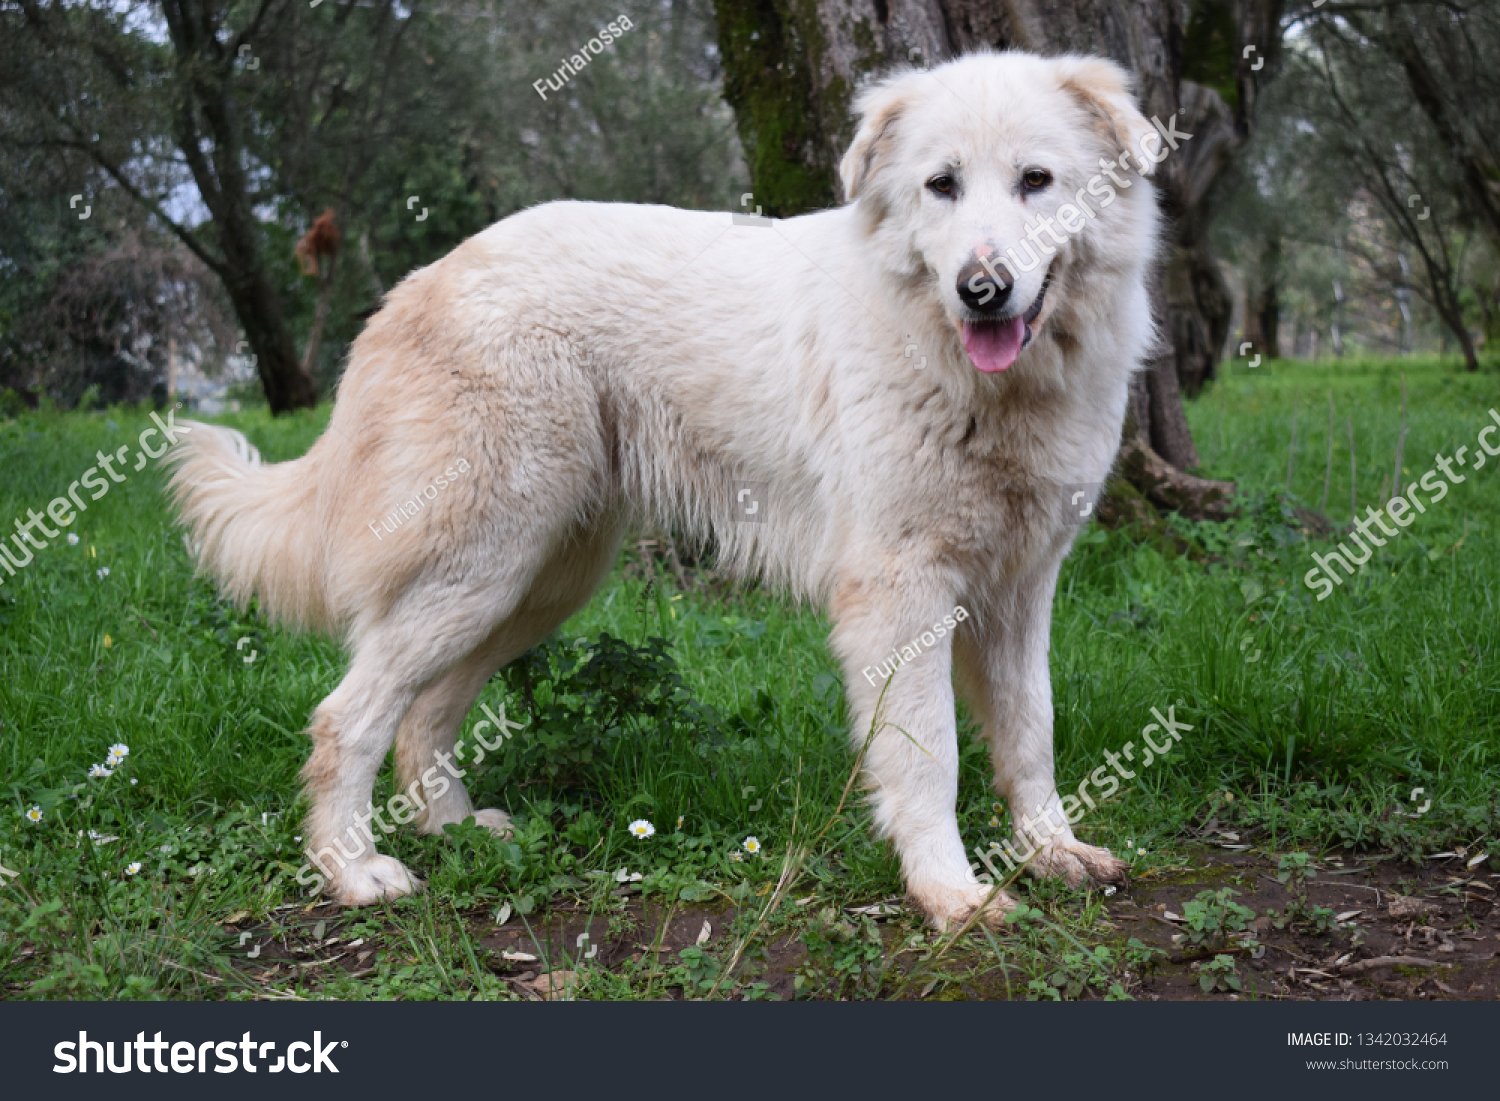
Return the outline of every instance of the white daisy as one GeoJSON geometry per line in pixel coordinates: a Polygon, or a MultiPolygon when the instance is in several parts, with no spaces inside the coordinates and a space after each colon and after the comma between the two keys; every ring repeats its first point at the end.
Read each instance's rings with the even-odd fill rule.
{"type": "Polygon", "coordinates": [[[100,579],[106,578],[110,575],[110,571],[108,567],[102,567],[96,570],[96,576],[100,579]]]}
{"type": "Polygon", "coordinates": [[[132,862],[127,865],[125,870],[127,875],[133,876],[141,871],[143,865],[139,862],[132,862]]]}
{"type": "Polygon", "coordinates": [[[998,816],[992,816],[989,820],[988,825],[992,828],[1000,828],[1001,822],[998,816]]]}
{"type": "Polygon", "coordinates": [[[732,862],[743,862],[743,854],[737,850],[731,852],[729,857],[732,862]]]}
{"type": "Polygon", "coordinates": [[[655,831],[655,827],[647,820],[642,819],[632,822],[628,827],[629,832],[634,836],[638,838],[648,838],[654,835],[655,831]]]}
{"type": "Polygon", "coordinates": [[[74,546],[78,545],[80,541],[78,535],[75,533],[69,533],[67,536],[67,545],[74,546]]]}
{"type": "Polygon", "coordinates": [[[26,811],[25,815],[31,822],[36,823],[40,822],[43,817],[43,813],[38,806],[33,806],[26,811]]]}
{"type": "Polygon", "coordinates": [[[101,778],[111,776],[113,769],[101,764],[95,764],[89,769],[88,776],[91,778],[101,778]]]}
{"type": "Polygon", "coordinates": [[[756,836],[748,836],[741,845],[745,851],[753,855],[759,853],[761,849],[761,844],[756,836]]]}
{"type": "Polygon", "coordinates": [[[1136,849],[1137,855],[1143,856],[1147,854],[1147,850],[1143,847],[1139,847],[1136,849]]]}
{"type": "Polygon", "coordinates": [[[122,743],[115,743],[109,747],[109,756],[114,757],[123,758],[129,755],[130,751],[128,746],[122,743]]]}
{"type": "Polygon", "coordinates": [[[134,786],[138,784],[138,778],[130,778],[130,784],[134,786]]]}

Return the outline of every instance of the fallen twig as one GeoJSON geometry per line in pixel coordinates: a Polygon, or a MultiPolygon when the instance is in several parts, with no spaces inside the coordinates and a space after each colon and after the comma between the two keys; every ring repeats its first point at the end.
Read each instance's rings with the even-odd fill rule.
{"type": "Polygon", "coordinates": [[[1438,962],[1418,957],[1392,956],[1382,956],[1365,960],[1355,961],[1342,966],[1340,970],[1345,973],[1355,974],[1386,967],[1397,966],[1433,967],[1439,966],[1438,962]]]}

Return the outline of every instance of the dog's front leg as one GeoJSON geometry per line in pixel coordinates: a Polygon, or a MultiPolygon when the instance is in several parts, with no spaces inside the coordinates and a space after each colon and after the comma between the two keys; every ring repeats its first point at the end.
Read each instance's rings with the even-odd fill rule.
{"type": "Polygon", "coordinates": [[[892,839],[898,852],[909,896],[935,926],[943,930],[961,923],[989,898],[985,920],[994,925],[1015,903],[977,880],[966,857],[956,818],[958,758],[950,647],[942,617],[953,612],[954,602],[940,585],[851,583],[841,587],[833,609],[836,622],[832,642],[844,666],[856,749],[868,743],[864,763],[877,832],[892,839]],[[912,595],[926,588],[925,597],[912,595]]]}
{"type": "MultiPolygon", "coordinates": [[[[971,631],[959,630],[954,644],[959,685],[974,717],[982,723],[991,752],[996,790],[1007,800],[1013,824],[1015,853],[1024,859],[1036,850],[1027,867],[1032,874],[1063,877],[1071,886],[1124,884],[1126,865],[1105,849],[1081,843],[1075,837],[1056,788],[1053,745],[1053,709],[1048,656],[1053,598],[1061,559],[1007,585],[980,611],[971,631]]],[[[1070,806],[1075,822],[1085,805],[1075,797],[1070,806]]]]}

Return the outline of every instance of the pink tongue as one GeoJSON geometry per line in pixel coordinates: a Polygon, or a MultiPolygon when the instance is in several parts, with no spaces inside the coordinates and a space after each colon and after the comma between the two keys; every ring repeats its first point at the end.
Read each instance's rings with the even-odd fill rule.
{"type": "Polygon", "coordinates": [[[963,327],[963,339],[966,350],[974,366],[981,372],[992,373],[1003,371],[1015,361],[1022,347],[1025,330],[1025,322],[1019,314],[1009,322],[999,323],[988,322],[980,323],[964,322],[963,327]]]}

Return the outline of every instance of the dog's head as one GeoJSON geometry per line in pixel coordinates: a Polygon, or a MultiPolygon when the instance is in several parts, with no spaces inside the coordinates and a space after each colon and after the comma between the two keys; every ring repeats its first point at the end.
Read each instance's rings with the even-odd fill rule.
{"type": "Polygon", "coordinates": [[[1057,314],[1062,287],[1077,286],[1084,270],[1106,268],[1127,277],[1145,270],[1155,240],[1155,197],[1145,175],[1170,152],[1165,134],[1136,109],[1125,72],[1108,60],[1071,56],[1051,58],[1011,52],[970,55],[929,71],[901,73],[867,89],[855,104],[861,123],[840,168],[846,200],[858,200],[858,215],[895,272],[932,288],[976,369],[990,374],[1008,369],[1057,314]]]}

